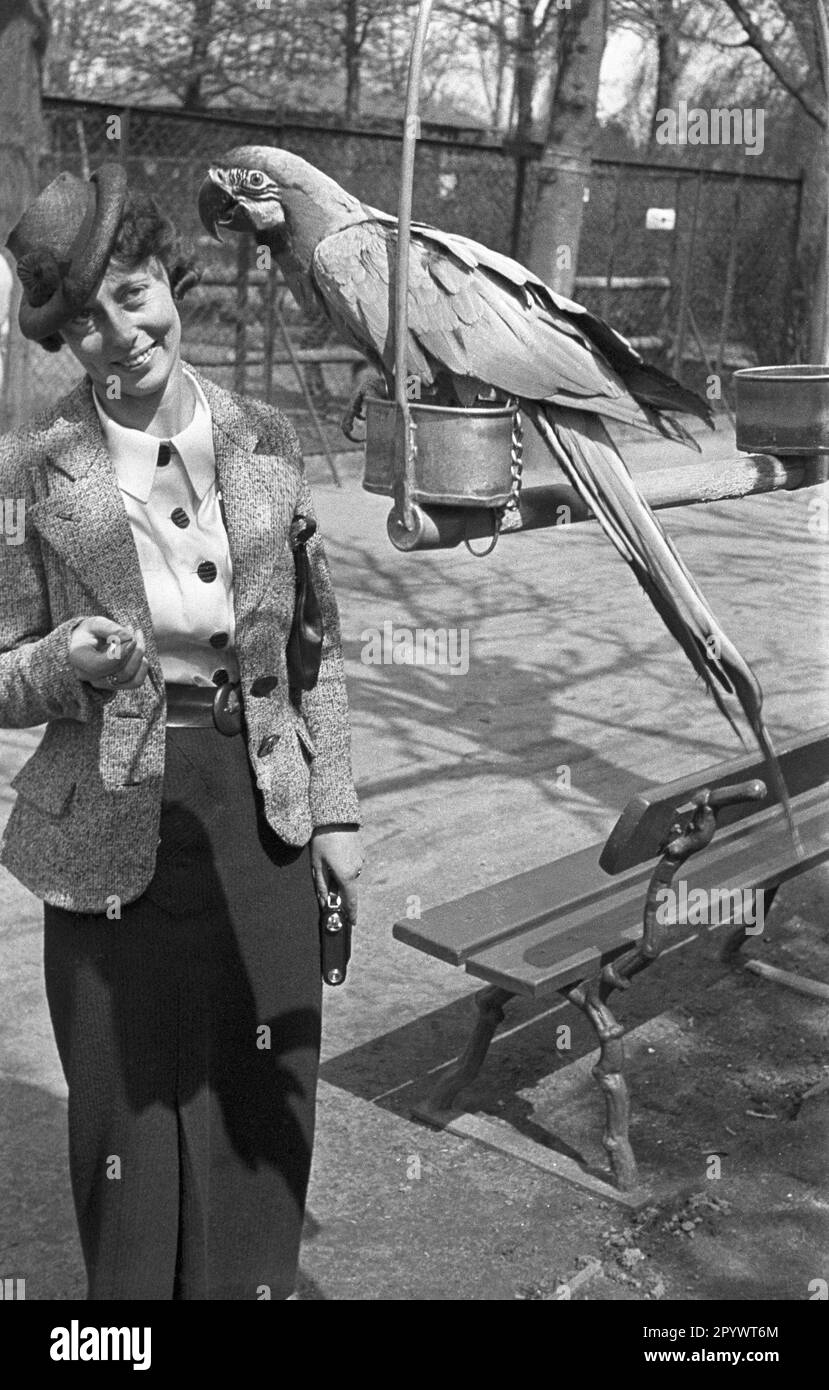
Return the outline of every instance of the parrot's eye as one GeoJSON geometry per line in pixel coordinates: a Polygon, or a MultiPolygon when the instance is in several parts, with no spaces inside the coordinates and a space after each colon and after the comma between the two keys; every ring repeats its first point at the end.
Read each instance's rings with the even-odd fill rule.
{"type": "Polygon", "coordinates": [[[251,187],[256,189],[261,188],[265,185],[266,180],[264,174],[258,171],[252,171],[248,177],[248,182],[251,187]]]}

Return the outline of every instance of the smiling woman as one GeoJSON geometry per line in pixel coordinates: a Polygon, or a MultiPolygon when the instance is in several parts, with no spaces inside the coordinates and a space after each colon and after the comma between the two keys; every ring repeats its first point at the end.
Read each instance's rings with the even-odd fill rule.
{"type": "Polygon", "coordinates": [[[176,395],[181,389],[177,367],[182,332],[176,303],[200,276],[193,262],[185,257],[175,228],[148,195],[128,194],[122,220],[107,270],[96,293],[69,318],[58,335],[43,344],[51,349],[65,342],[106,401],[108,415],[127,426],[141,427],[149,403],[166,391],[168,398],[176,395]]]}
{"type": "MultiPolygon", "coordinates": [[[[162,213],[152,196],[138,191],[128,191],[110,259],[110,271],[133,271],[150,261],[166,276],[173,299],[177,302],[198,282],[201,273],[195,261],[189,254],[172,221],[162,213]]],[[[39,339],[40,346],[50,351],[58,351],[70,337],[70,325],[66,325],[63,330],[39,339]]]]}
{"type": "Polygon", "coordinates": [[[337,609],[295,432],[279,410],[222,391],[181,361],[178,298],[197,277],[172,224],[150,197],[127,192],[119,166],[103,166],[89,183],[61,174],[24,213],[8,240],[26,292],[19,316],[23,333],[52,352],[65,344],[87,373],[83,382],[32,426],[0,438],[0,497],[23,498],[26,523],[21,545],[0,545],[0,727],[48,726],[42,744],[15,780],[18,797],[0,847],[0,861],[44,902],[45,991],[68,1088],[72,1187],[92,1299],[285,1299],[293,1290],[313,1139],[321,1009],[319,906],[337,892],[353,922],[361,861],[337,609]],[[291,542],[299,519],[325,632],[317,685],[296,689],[286,657],[297,590],[291,542]]]}

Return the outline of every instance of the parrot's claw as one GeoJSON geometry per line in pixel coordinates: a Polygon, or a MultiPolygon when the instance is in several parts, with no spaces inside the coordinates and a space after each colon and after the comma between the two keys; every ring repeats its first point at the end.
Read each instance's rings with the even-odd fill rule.
{"type": "Polygon", "coordinates": [[[354,433],[355,424],[359,421],[365,426],[365,401],[367,396],[386,398],[387,394],[385,384],[382,378],[377,377],[364,382],[353,395],[349,401],[348,406],[341,419],[341,428],[346,437],[352,442],[361,444],[365,442],[366,435],[364,427],[360,433],[354,433]]]}
{"type": "Polygon", "coordinates": [[[365,422],[365,417],[363,408],[365,392],[360,390],[350,401],[347,409],[341,419],[341,428],[344,435],[353,443],[365,443],[365,429],[363,428],[360,433],[355,433],[354,427],[358,420],[365,422]]]}

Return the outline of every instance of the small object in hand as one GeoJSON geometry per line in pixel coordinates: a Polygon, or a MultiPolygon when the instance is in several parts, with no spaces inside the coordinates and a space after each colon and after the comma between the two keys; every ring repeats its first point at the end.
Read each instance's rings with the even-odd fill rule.
{"type": "Polygon", "coordinates": [[[107,659],[121,660],[121,648],[121,640],[119,636],[113,635],[107,640],[106,653],[107,659]]]}
{"type": "Polygon", "coordinates": [[[109,675],[105,678],[108,684],[113,686],[117,686],[119,682],[118,681],[117,675],[114,673],[109,675]]]}
{"type": "Polygon", "coordinates": [[[321,909],[320,927],[322,975],[324,983],[333,986],[341,985],[345,980],[351,951],[351,923],[343,908],[340,896],[334,891],[328,893],[325,904],[321,909]]]}

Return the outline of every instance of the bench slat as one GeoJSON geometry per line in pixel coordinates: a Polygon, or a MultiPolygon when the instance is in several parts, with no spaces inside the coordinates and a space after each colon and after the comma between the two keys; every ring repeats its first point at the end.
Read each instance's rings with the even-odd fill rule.
{"type": "MultiPolygon", "coordinates": [[[[645,868],[616,881],[612,894],[598,905],[585,905],[563,919],[553,918],[466,959],[466,970],[473,976],[532,997],[583,978],[587,973],[579,957],[585,951],[605,960],[640,938],[645,895],[652,869],[645,868]]],[[[778,812],[772,808],[748,825],[740,824],[719,833],[709,849],[689,859],[677,875],[676,885],[685,880],[690,894],[695,888],[730,890],[746,887],[768,888],[829,858],[829,813],[823,789],[815,789],[792,804],[803,844],[804,858],[797,857],[785,826],[780,825],[778,812]]],[[[681,930],[693,933],[705,928],[682,924],[681,930]]]]}
{"type": "MultiPolygon", "coordinates": [[[[656,858],[669,828],[673,807],[686,801],[698,788],[706,785],[715,787],[764,775],[764,765],[755,756],[747,755],[643,792],[631,800],[607,843],[596,842],[572,854],[427,910],[420,919],[402,919],[393,925],[393,935],[397,939],[453,965],[463,964],[469,957],[556,915],[563,916],[583,903],[599,902],[611,888],[624,886],[623,874],[633,875],[639,884],[642,864],[656,858]],[[638,854],[634,848],[639,833],[650,854],[638,854]]],[[[779,755],[793,798],[829,779],[829,726],[781,745],[779,755]]],[[[720,827],[758,814],[756,802],[723,809],[719,816],[720,827]]],[[[772,812],[783,826],[780,811],[772,812]]]]}
{"type": "Polygon", "coordinates": [[[552,907],[564,912],[588,894],[599,898],[616,882],[598,867],[598,856],[603,842],[598,842],[555,863],[540,866],[427,911],[418,919],[405,919],[393,924],[393,934],[396,939],[454,965],[462,964],[469,955],[537,922],[549,920],[552,907]]]}
{"type": "MultiPolygon", "coordinates": [[[[599,859],[600,867],[609,874],[617,874],[657,856],[666,840],[673,817],[674,808],[690,809],[690,802],[684,800],[705,785],[712,789],[758,777],[766,783],[770,795],[763,803],[763,810],[779,801],[769,782],[766,764],[755,752],[716,768],[709,779],[703,771],[667,784],[659,784],[640,792],[629,801],[608,839],[599,859]]],[[[829,725],[784,742],[778,750],[778,758],[789,793],[793,798],[829,781],[829,725]]],[[[757,813],[757,803],[744,802],[722,809],[718,816],[718,826],[722,829],[757,813]]]]}

